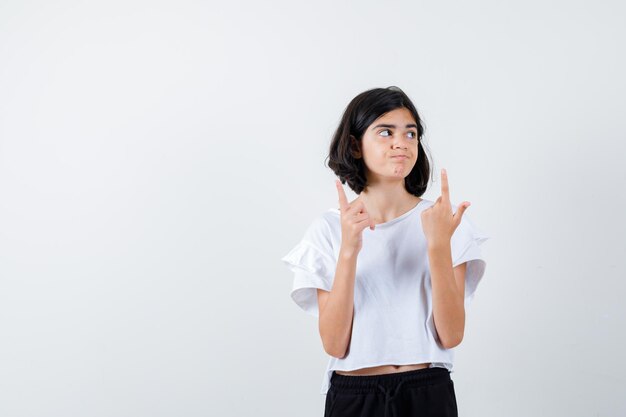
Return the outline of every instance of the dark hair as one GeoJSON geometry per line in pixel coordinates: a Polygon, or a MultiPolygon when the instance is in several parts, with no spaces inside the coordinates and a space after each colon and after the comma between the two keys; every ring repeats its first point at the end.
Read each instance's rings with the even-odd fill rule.
{"type": "Polygon", "coordinates": [[[367,187],[367,181],[365,173],[365,165],[362,157],[357,159],[354,155],[355,147],[360,151],[362,138],[365,131],[376,119],[388,112],[400,108],[405,108],[410,111],[417,125],[418,135],[418,158],[414,167],[405,180],[405,187],[408,192],[420,198],[426,191],[430,174],[430,164],[422,145],[422,139],[424,132],[423,123],[415,107],[407,95],[399,88],[395,86],[385,88],[376,88],[368,90],[359,94],[349,103],[333,136],[328,155],[328,167],[334,171],[342,183],[347,183],[355,193],[359,194],[367,187]]]}

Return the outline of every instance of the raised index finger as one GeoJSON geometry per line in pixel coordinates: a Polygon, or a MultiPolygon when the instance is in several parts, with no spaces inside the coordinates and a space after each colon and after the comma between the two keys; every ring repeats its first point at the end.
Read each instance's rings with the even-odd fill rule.
{"type": "Polygon", "coordinates": [[[338,192],[340,209],[345,213],[347,210],[349,204],[342,185],[341,181],[338,179],[336,179],[335,182],[338,192]]]}
{"type": "Polygon", "coordinates": [[[449,201],[449,189],[447,172],[444,168],[441,171],[441,193],[442,199],[449,201]]]}

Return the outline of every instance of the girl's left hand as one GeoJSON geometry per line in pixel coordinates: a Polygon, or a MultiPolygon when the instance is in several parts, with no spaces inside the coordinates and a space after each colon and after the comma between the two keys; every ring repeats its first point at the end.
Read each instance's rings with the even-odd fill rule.
{"type": "Polygon", "coordinates": [[[429,245],[437,246],[443,244],[449,244],[452,236],[457,227],[460,223],[464,212],[472,203],[465,201],[459,206],[457,212],[453,214],[451,204],[449,197],[449,189],[446,169],[441,169],[441,195],[430,208],[421,211],[421,217],[423,230],[429,245]]]}

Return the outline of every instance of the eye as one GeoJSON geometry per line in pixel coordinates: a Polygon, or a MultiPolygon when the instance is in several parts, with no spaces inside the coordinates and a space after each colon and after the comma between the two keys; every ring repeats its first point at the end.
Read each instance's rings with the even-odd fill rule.
{"type": "MultiPolygon", "coordinates": [[[[415,139],[417,137],[417,133],[413,131],[409,131],[408,133],[412,135],[411,138],[415,139]]],[[[391,132],[390,129],[385,129],[378,132],[381,134],[384,132],[388,132],[389,133],[391,132]]],[[[391,135],[382,135],[384,137],[388,137],[391,135]]]]}

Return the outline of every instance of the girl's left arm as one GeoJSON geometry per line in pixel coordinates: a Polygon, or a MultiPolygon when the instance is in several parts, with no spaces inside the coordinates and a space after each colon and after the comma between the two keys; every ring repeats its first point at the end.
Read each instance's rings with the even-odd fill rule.
{"type": "Polygon", "coordinates": [[[460,344],[464,336],[465,320],[464,294],[465,290],[465,278],[466,262],[453,268],[450,242],[448,242],[435,245],[428,244],[428,254],[430,267],[432,291],[433,315],[436,329],[442,346],[447,349],[453,348],[460,344]]]}

